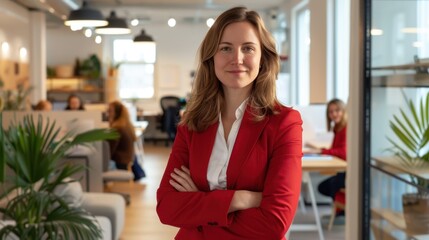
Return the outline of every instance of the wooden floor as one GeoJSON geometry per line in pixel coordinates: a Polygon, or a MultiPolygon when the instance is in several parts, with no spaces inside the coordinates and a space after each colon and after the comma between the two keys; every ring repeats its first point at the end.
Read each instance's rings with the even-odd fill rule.
{"type": "MultiPolygon", "coordinates": [[[[156,206],[156,192],[170,153],[171,148],[167,147],[162,143],[158,143],[158,145],[146,144],[144,146],[145,155],[144,160],[144,167],[147,177],[140,182],[132,185],[116,183],[110,187],[111,191],[131,193],[131,203],[126,209],[126,220],[124,229],[121,235],[121,240],[172,240],[179,229],[164,225],[159,220],[155,210],[156,206]]],[[[341,226],[336,226],[330,231],[324,230],[325,240],[344,240],[344,225],[341,226]]],[[[290,239],[307,240],[315,240],[319,237],[316,232],[301,233],[297,232],[292,232],[290,239]]],[[[314,218],[312,218],[310,208],[304,215],[298,211],[295,221],[300,222],[314,221],[314,218]]],[[[330,207],[320,207],[318,211],[322,214],[330,212],[330,207]]]]}
{"type": "Polygon", "coordinates": [[[157,147],[151,144],[146,144],[144,147],[145,152],[144,167],[147,177],[139,183],[135,183],[130,188],[130,184],[116,183],[110,187],[111,191],[131,193],[131,203],[126,209],[126,217],[125,226],[120,239],[125,240],[172,240],[179,229],[164,225],[160,222],[155,210],[156,206],[156,192],[165,167],[166,165],[171,148],[166,147],[160,142],[157,147]]]}

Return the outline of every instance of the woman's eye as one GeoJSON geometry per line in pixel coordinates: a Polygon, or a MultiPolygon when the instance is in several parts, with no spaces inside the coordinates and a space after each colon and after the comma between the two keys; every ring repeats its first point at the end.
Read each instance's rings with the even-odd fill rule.
{"type": "Polygon", "coordinates": [[[225,52],[227,52],[231,50],[231,48],[226,46],[222,47],[220,47],[220,51],[225,52]]]}
{"type": "Polygon", "coordinates": [[[245,52],[253,52],[254,50],[254,48],[252,47],[244,47],[243,50],[245,52]]]}

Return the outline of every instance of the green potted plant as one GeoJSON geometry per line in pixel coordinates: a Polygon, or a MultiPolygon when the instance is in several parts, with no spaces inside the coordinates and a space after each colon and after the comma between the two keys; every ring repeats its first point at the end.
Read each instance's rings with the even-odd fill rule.
{"type": "Polygon", "coordinates": [[[10,90],[12,89],[4,90],[3,89],[4,84],[2,80],[0,78],[0,111],[5,110],[25,110],[27,106],[26,107],[26,103],[27,99],[33,88],[31,87],[26,88],[23,83],[17,84],[16,90],[10,90]]]}
{"type": "MultiPolygon", "coordinates": [[[[416,103],[411,100],[407,99],[406,109],[400,109],[400,116],[394,115],[390,123],[390,127],[396,137],[396,141],[390,138],[388,140],[393,146],[390,150],[400,159],[405,168],[414,169],[429,169],[429,92],[416,103]]],[[[412,182],[419,187],[417,193],[405,193],[402,197],[404,217],[409,234],[429,234],[429,182],[423,178],[410,174],[409,176],[412,182]]]]}
{"type": "Polygon", "coordinates": [[[80,207],[67,203],[62,197],[55,194],[55,189],[63,184],[67,184],[70,176],[82,170],[83,166],[73,165],[62,165],[60,161],[67,153],[70,148],[79,144],[84,145],[97,141],[116,138],[118,134],[113,130],[105,129],[95,129],[76,135],[69,132],[60,138],[60,128],[56,127],[55,122],[44,121],[40,114],[36,121],[32,116],[25,116],[23,120],[17,123],[13,121],[8,129],[3,129],[2,117],[0,113],[0,143],[0,181],[3,185],[4,192],[0,195],[0,199],[7,202],[5,207],[0,208],[4,220],[12,220],[15,224],[3,226],[0,230],[0,239],[5,239],[9,236],[15,235],[20,239],[36,240],[43,239],[101,239],[101,228],[93,216],[80,207]],[[10,174],[5,174],[6,167],[10,174]]]}

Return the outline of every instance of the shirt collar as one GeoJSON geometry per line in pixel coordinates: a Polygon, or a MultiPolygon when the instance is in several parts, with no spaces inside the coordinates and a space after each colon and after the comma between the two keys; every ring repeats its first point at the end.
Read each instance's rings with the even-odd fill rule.
{"type": "MultiPolygon", "coordinates": [[[[245,110],[247,106],[248,98],[246,98],[240,105],[236,110],[235,113],[236,120],[239,119],[241,119],[243,117],[245,110]]],[[[219,115],[219,123],[221,120],[221,112],[219,115]]]]}

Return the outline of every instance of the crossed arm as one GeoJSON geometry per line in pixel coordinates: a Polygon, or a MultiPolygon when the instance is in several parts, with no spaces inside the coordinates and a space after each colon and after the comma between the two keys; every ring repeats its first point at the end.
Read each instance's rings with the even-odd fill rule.
{"type": "MultiPolygon", "coordinates": [[[[259,207],[262,199],[262,192],[255,192],[244,190],[235,191],[227,213],[235,212],[236,211],[243,210],[255,207],[259,207]]],[[[175,168],[173,172],[170,174],[171,178],[169,182],[177,191],[182,192],[197,192],[199,191],[192,179],[190,175],[190,170],[184,166],[181,166],[181,169],[175,168]]]]}

